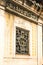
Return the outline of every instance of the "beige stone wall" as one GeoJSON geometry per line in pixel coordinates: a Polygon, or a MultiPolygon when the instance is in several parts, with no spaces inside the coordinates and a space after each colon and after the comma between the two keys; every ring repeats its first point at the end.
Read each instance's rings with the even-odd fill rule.
{"type": "Polygon", "coordinates": [[[25,64],[33,65],[31,64],[37,65],[37,59],[33,58],[36,56],[36,38],[37,36],[36,31],[37,29],[36,24],[32,23],[29,21],[28,21],[16,16],[12,16],[11,14],[7,13],[5,13],[5,16],[6,20],[5,18],[6,22],[5,35],[5,40],[4,53],[4,64],[7,65],[13,65],[11,64],[15,65],[13,64],[17,65],[21,65],[19,64],[23,65],[27,65],[25,64]],[[29,30],[29,48],[30,56],[28,55],[22,55],[24,56],[20,55],[17,55],[15,54],[16,50],[16,27],[19,27],[24,29],[29,30]],[[35,34],[34,35],[34,33],[35,33],[35,34]]]}
{"type": "MultiPolygon", "coordinates": [[[[38,57],[39,59],[42,57],[42,53],[41,50],[42,50],[42,25],[36,25],[35,23],[31,23],[31,22],[23,19],[23,18],[17,17],[18,16],[13,15],[3,11],[3,10],[0,10],[0,51],[2,52],[0,53],[0,65],[1,65],[1,64],[4,59],[4,62],[5,64],[4,65],[8,65],[9,64],[9,65],[12,65],[12,62],[13,64],[18,65],[22,64],[22,65],[30,64],[31,65],[34,64],[34,65],[37,65],[37,44],[38,44],[38,57]],[[24,55],[22,56],[22,55],[20,56],[20,55],[17,55],[15,53],[16,52],[16,26],[27,30],[29,30],[29,52],[30,52],[30,56],[29,55],[27,55],[26,56],[24,55]],[[39,41],[39,40],[41,40],[39,41]],[[34,58],[34,57],[36,57],[34,58]],[[39,51],[40,50],[40,51],[39,51]],[[36,59],[35,59],[36,58],[36,59]]],[[[40,61],[39,62],[40,62],[40,61]]]]}
{"type": "Polygon", "coordinates": [[[13,54],[15,57],[15,52],[16,46],[15,48],[16,44],[16,26],[30,31],[29,36],[29,48],[30,56],[36,56],[36,54],[37,48],[36,50],[37,44],[37,25],[34,23],[32,23],[21,18],[16,16],[11,15],[13,14],[5,13],[6,26],[5,33],[5,51],[4,49],[5,53],[4,52],[5,55],[3,56],[8,57],[6,56],[11,57],[13,57],[13,54]]]}

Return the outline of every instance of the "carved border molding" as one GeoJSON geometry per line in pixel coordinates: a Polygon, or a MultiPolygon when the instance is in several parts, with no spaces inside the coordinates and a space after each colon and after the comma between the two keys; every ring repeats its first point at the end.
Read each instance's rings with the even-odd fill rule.
{"type": "Polygon", "coordinates": [[[19,15],[19,16],[28,20],[31,20],[32,22],[39,23],[37,22],[39,18],[39,14],[37,14],[28,8],[24,5],[22,5],[19,3],[15,1],[11,0],[8,1],[8,0],[5,1],[3,0],[3,3],[2,3],[5,7],[5,11],[12,13],[11,12],[14,14],[19,15]]]}

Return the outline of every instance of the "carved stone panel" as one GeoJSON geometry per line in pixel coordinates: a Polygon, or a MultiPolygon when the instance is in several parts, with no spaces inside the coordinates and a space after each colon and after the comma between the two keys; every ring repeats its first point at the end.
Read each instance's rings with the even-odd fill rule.
{"type": "Polygon", "coordinates": [[[22,29],[17,27],[16,30],[16,54],[29,54],[29,31],[22,29]]]}

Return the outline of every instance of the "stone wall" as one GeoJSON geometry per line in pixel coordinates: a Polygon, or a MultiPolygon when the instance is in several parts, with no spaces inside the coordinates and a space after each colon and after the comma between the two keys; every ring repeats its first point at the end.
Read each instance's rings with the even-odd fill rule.
{"type": "MultiPolygon", "coordinates": [[[[21,65],[19,64],[24,65],[28,64],[33,65],[31,64],[36,65],[37,65],[37,49],[39,52],[38,53],[38,58],[40,59],[41,59],[42,55],[42,54],[41,50],[42,52],[41,47],[41,45],[39,45],[40,44],[42,44],[42,25],[40,26],[41,25],[36,25],[36,24],[29,21],[23,19],[19,17],[18,17],[15,15],[10,14],[2,10],[0,10],[0,52],[1,50],[0,57],[0,65],[3,65],[4,62],[4,65],[13,65],[11,64],[15,65],[13,64],[17,65],[21,65]],[[29,51],[30,55],[19,55],[15,54],[16,50],[16,27],[19,27],[24,29],[29,30],[29,51]],[[39,41],[40,39],[40,43],[39,41]],[[38,46],[36,45],[38,44],[38,46]],[[40,51],[39,51],[39,50],[40,50],[40,51]],[[39,57],[40,57],[40,58],[39,58],[39,57]]],[[[40,61],[39,60],[39,62],[40,62],[40,61]]]]}

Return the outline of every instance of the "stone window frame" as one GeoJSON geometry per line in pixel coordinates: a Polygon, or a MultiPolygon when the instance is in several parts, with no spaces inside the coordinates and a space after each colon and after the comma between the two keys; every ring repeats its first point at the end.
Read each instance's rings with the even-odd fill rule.
{"type": "Polygon", "coordinates": [[[29,30],[29,54],[28,55],[16,54],[16,27],[19,27],[24,29],[23,27],[19,26],[17,24],[16,25],[14,25],[14,30],[15,30],[14,38],[15,38],[15,40],[14,40],[14,48],[15,50],[14,50],[14,57],[15,59],[29,59],[30,58],[30,59],[32,58],[32,40],[30,39],[31,38],[31,34],[30,33],[31,33],[31,30],[30,29],[26,29],[26,30],[29,30]],[[31,42],[30,41],[31,40],[31,42]],[[31,44],[30,43],[31,43],[31,44]]]}

